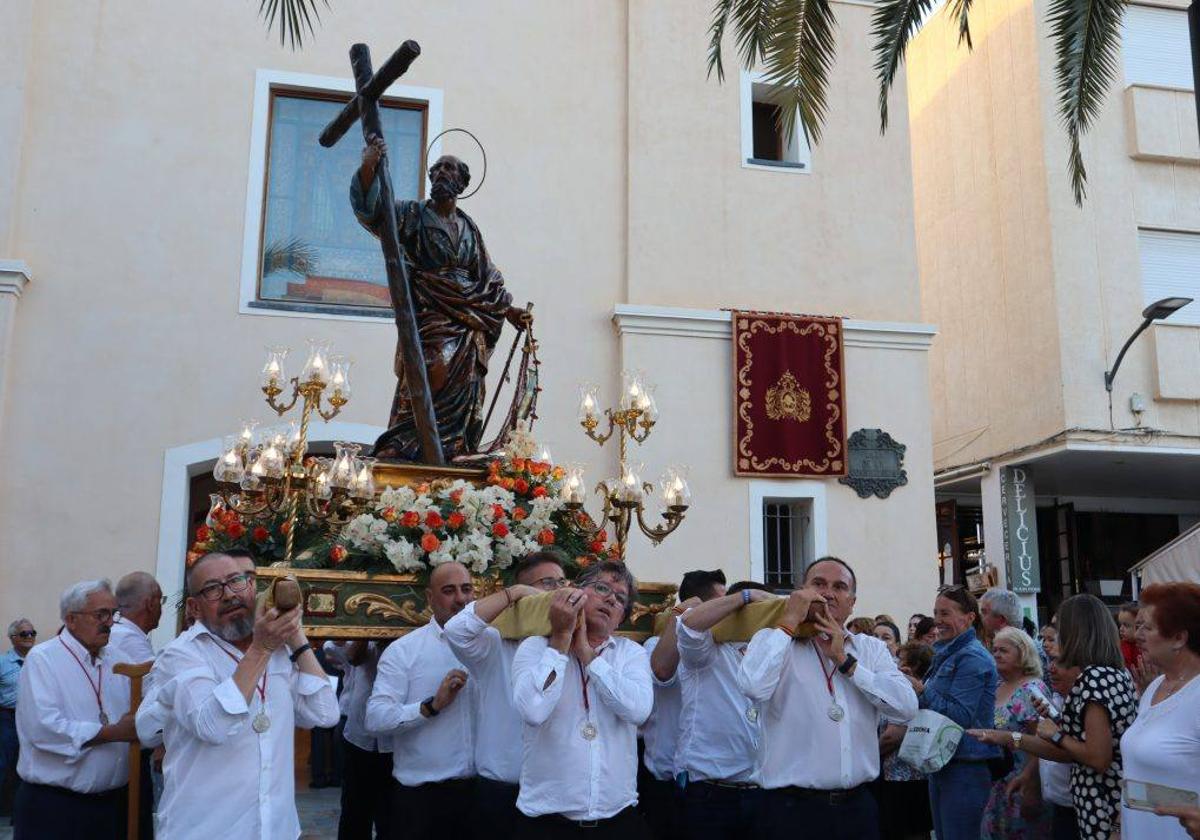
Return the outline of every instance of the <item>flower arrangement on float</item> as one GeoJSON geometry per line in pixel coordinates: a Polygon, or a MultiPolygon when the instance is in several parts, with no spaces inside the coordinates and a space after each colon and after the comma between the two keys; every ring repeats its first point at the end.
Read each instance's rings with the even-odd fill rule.
{"type": "MultiPolygon", "coordinates": [[[[566,509],[561,492],[566,470],[553,464],[545,452],[541,456],[529,431],[519,427],[506,438],[504,456],[489,463],[483,487],[464,480],[385,488],[375,500],[372,509],[357,516],[332,534],[319,526],[298,522],[295,568],[330,568],[381,573],[424,574],[444,562],[459,561],[477,575],[504,574],[518,557],[553,546],[580,567],[588,565],[602,555],[617,556],[617,546],[609,543],[603,530],[589,543],[564,524],[567,516],[581,516],[566,509]]],[[[189,553],[189,562],[204,552],[246,548],[260,564],[281,560],[287,524],[283,518],[247,526],[235,511],[221,507],[218,496],[189,553]]]]}

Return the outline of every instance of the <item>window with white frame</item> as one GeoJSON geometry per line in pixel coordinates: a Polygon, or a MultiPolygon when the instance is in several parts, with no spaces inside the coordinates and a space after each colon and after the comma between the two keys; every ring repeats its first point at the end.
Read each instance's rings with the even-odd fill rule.
{"type": "Polygon", "coordinates": [[[1189,89],[1193,88],[1193,79],[1187,15],[1184,10],[1151,7],[1130,4],[1125,10],[1121,47],[1124,63],[1125,81],[1127,85],[1143,85],[1189,89]]]}
{"type": "MultiPolygon", "coordinates": [[[[257,73],[242,263],[240,310],[244,313],[390,320],[392,315],[385,268],[378,241],[358,223],[349,202],[350,181],[361,162],[361,130],[357,124],[332,148],[320,147],[316,137],[354,95],[353,80],[260,69],[257,73]]],[[[426,190],[425,159],[427,138],[441,130],[441,91],[396,85],[380,101],[380,117],[388,148],[389,167],[396,199],[420,200],[426,190]]]]}
{"type": "Polygon", "coordinates": [[[763,582],[769,586],[791,589],[802,579],[805,569],[814,559],[811,555],[812,501],[782,498],[768,498],[763,500],[762,513],[763,543],[763,582]]]}
{"type": "MultiPolygon", "coordinates": [[[[1200,233],[1174,232],[1142,229],[1138,233],[1143,299],[1146,304],[1168,297],[1187,297],[1200,300],[1200,233]]],[[[1181,309],[1166,319],[1167,323],[1185,325],[1200,325],[1200,304],[1194,303],[1181,309]]]]}
{"type": "Polygon", "coordinates": [[[795,172],[807,172],[811,167],[811,150],[797,114],[795,129],[790,137],[783,130],[779,104],[773,101],[768,85],[761,74],[741,71],[741,152],[744,166],[795,172]]]}

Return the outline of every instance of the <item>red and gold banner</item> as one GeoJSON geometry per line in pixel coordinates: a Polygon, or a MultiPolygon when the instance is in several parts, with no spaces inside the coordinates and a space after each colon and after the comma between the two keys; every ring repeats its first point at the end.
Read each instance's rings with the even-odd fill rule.
{"type": "Polygon", "coordinates": [[[735,474],[746,476],[836,477],[847,474],[842,326],[840,319],[770,313],[733,311],[733,329],[735,405],[735,474]]]}

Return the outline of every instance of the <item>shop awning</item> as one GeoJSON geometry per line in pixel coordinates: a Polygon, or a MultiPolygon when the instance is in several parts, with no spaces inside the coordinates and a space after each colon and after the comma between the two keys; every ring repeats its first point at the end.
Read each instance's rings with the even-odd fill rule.
{"type": "Polygon", "coordinates": [[[1180,582],[1184,581],[1200,583],[1200,522],[1131,567],[1130,572],[1133,579],[1133,589],[1135,593],[1145,586],[1156,583],[1180,582]]]}

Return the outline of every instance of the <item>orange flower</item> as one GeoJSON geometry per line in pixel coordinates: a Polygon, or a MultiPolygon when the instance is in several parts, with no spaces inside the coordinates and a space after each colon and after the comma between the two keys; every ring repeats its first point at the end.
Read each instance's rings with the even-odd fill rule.
{"type": "Polygon", "coordinates": [[[521,507],[516,507],[513,511],[512,516],[513,520],[518,522],[524,520],[528,515],[527,511],[521,507]]]}
{"type": "Polygon", "coordinates": [[[420,523],[420,519],[419,514],[415,511],[406,511],[400,518],[400,522],[403,527],[410,528],[416,528],[420,523]]]}
{"type": "Polygon", "coordinates": [[[203,543],[208,541],[211,536],[211,531],[207,525],[201,524],[196,530],[195,538],[198,543],[203,543]]]}
{"type": "Polygon", "coordinates": [[[605,548],[605,543],[601,540],[595,540],[589,544],[589,550],[592,552],[597,554],[603,552],[605,548]]]}
{"type": "Polygon", "coordinates": [[[524,495],[529,492],[529,483],[523,479],[516,479],[514,483],[514,489],[516,493],[524,495]]]}
{"type": "Polygon", "coordinates": [[[381,518],[390,523],[395,521],[397,518],[397,514],[394,508],[390,506],[381,511],[381,518]]]}
{"type": "Polygon", "coordinates": [[[492,527],[492,535],[498,539],[503,539],[509,534],[509,530],[506,524],[502,522],[496,522],[492,527]]]}
{"type": "Polygon", "coordinates": [[[461,504],[461,501],[463,493],[463,489],[460,489],[453,491],[449,494],[451,499],[456,505],[461,504]]]}
{"type": "Polygon", "coordinates": [[[259,526],[253,529],[252,534],[252,539],[256,542],[261,543],[266,541],[270,535],[269,531],[265,527],[259,526]]]}
{"type": "Polygon", "coordinates": [[[537,476],[546,473],[550,466],[547,462],[530,462],[529,468],[530,474],[537,476]]]}
{"type": "Polygon", "coordinates": [[[506,518],[506,514],[503,508],[500,504],[493,504],[492,507],[493,520],[502,520],[506,518]]]}
{"type": "Polygon", "coordinates": [[[447,521],[448,526],[452,529],[457,529],[461,527],[465,524],[465,518],[460,512],[453,512],[448,516],[447,521]]]}
{"type": "Polygon", "coordinates": [[[562,480],[565,476],[565,470],[561,467],[554,467],[551,473],[552,478],[557,481],[558,480],[562,480]]]}
{"type": "Polygon", "coordinates": [[[506,478],[502,480],[502,486],[507,490],[512,491],[515,486],[515,479],[511,478],[506,478]]]}
{"type": "Polygon", "coordinates": [[[552,529],[547,528],[540,531],[537,536],[537,539],[540,544],[544,546],[553,545],[555,542],[555,535],[552,529]]]}
{"type": "Polygon", "coordinates": [[[521,458],[517,458],[512,460],[512,468],[516,471],[520,472],[526,470],[526,459],[521,458]]]}
{"type": "Polygon", "coordinates": [[[240,539],[245,533],[245,528],[239,521],[235,521],[228,524],[226,530],[231,539],[240,539]]]}
{"type": "Polygon", "coordinates": [[[577,565],[581,568],[587,568],[592,564],[595,558],[591,555],[585,555],[576,558],[577,565]]]}
{"type": "Polygon", "coordinates": [[[441,544],[439,539],[433,533],[426,533],[421,540],[421,546],[424,551],[428,553],[431,553],[437,550],[441,544]]]}
{"type": "Polygon", "coordinates": [[[291,525],[290,521],[284,521],[280,527],[280,532],[284,537],[289,533],[291,529],[291,525]]]}
{"type": "Polygon", "coordinates": [[[438,511],[434,510],[431,510],[426,514],[425,521],[426,526],[432,529],[440,528],[444,525],[444,521],[438,511]]]}
{"type": "Polygon", "coordinates": [[[548,492],[545,486],[539,486],[533,489],[532,495],[533,498],[541,498],[547,496],[548,492]]]}
{"type": "Polygon", "coordinates": [[[336,565],[341,563],[348,557],[348,551],[343,545],[334,545],[330,551],[330,560],[336,565]]]}
{"type": "Polygon", "coordinates": [[[418,495],[428,495],[430,488],[430,483],[423,483],[417,486],[417,491],[418,495]]]}

